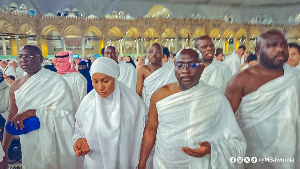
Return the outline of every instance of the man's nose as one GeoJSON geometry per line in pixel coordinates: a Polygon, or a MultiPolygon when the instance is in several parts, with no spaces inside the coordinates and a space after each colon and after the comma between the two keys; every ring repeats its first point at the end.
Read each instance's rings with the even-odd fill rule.
{"type": "Polygon", "coordinates": [[[184,73],[188,73],[190,71],[188,65],[185,65],[182,69],[182,71],[180,72],[184,73]]]}

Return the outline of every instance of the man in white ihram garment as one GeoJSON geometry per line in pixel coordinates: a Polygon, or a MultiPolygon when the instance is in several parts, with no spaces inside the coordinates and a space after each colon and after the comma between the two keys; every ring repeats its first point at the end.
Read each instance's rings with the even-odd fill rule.
{"type": "Polygon", "coordinates": [[[16,73],[13,67],[9,66],[8,62],[6,61],[0,61],[0,65],[2,69],[2,72],[5,79],[7,76],[12,76],[16,77],[16,73]]]}
{"type": "Polygon", "coordinates": [[[235,51],[230,55],[225,57],[224,63],[228,64],[231,70],[233,76],[234,75],[238,72],[239,67],[244,63],[244,56],[243,56],[245,52],[246,48],[244,45],[240,45],[236,51],[235,51]]]}
{"type": "Polygon", "coordinates": [[[244,157],[246,149],[246,143],[241,131],[237,123],[229,103],[224,94],[215,88],[205,84],[199,80],[204,67],[203,63],[199,58],[199,54],[195,51],[191,49],[183,49],[177,53],[175,61],[175,74],[178,82],[169,84],[162,87],[153,93],[151,100],[148,121],[144,131],[140,159],[138,169],[145,169],[147,159],[155,142],[155,151],[153,159],[153,163],[154,169],[227,169],[242,168],[243,164],[230,162],[230,157],[244,157]]]}
{"type": "MultiPolygon", "coordinates": [[[[19,55],[19,62],[21,67],[27,74],[20,79],[14,82],[10,88],[10,108],[8,120],[10,120],[15,127],[19,126],[22,130],[25,127],[23,121],[34,116],[38,117],[40,124],[40,128],[26,134],[20,135],[21,146],[22,150],[22,169],[72,169],[76,168],[76,157],[72,149],[72,136],[74,132],[75,114],[75,104],[72,99],[71,91],[67,83],[62,77],[51,71],[43,68],[42,67],[43,58],[41,50],[37,47],[32,45],[26,45],[21,48],[19,55]]],[[[2,145],[4,151],[6,155],[0,165],[0,169],[6,169],[8,166],[8,157],[7,155],[8,149],[13,137],[5,129],[2,145]]]]}
{"type": "Polygon", "coordinates": [[[134,91],[136,90],[137,77],[137,73],[135,68],[132,64],[128,64],[125,62],[119,62],[118,59],[118,53],[117,49],[113,46],[106,46],[104,52],[104,57],[106,57],[110,58],[114,60],[118,63],[120,70],[120,75],[118,79],[120,81],[128,87],[134,91]]]}
{"type": "Polygon", "coordinates": [[[18,79],[19,79],[25,75],[24,71],[22,69],[15,60],[13,60],[9,62],[9,66],[13,67],[15,71],[15,76],[16,74],[15,78],[18,79]]]}
{"type": "Polygon", "coordinates": [[[172,83],[176,81],[176,78],[174,72],[174,64],[164,64],[162,63],[163,55],[163,49],[160,44],[156,43],[155,43],[150,46],[149,51],[149,64],[141,67],[138,72],[138,78],[136,90],[137,94],[141,96],[143,99],[147,106],[148,108],[150,105],[150,99],[153,92],[157,89],[167,84],[172,83]]]}
{"type": "Polygon", "coordinates": [[[54,65],[57,70],[57,73],[63,77],[69,85],[72,91],[73,99],[76,104],[76,107],[78,107],[80,103],[87,93],[87,81],[84,76],[75,69],[75,64],[74,66],[73,61],[72,54],[67,51],[63,51],[56,54],[54,59],[53,60],[54,65]]]}
{"type": "Polygon", "coordinates": [[[75,133],[73,137],[74,145],[74,150],[77,156],[85,156],[84,167],[86,169],[133,169],[137,166],[139,155],[141,142],[145,123],[144,117],[148,110],[141,98],[133,91],[127,87],[121,82],[118,79],[120,73],[118,64],[113,59],[102,57],[93,62],[90,72],[94,89],[84,98],[80,105],[76,114],[75,133]]]}
{"type": "Polygon", "coordinates": [[[0,107],[0,113],[2,117],[6,120],[8,116],[9,112],[9,106],[10,102],[9,97],[9,91],[10,87],[9,86],[5,80],[5,77],[4,79],[3,74],[1,70],[0,71],[0,104],[1,102],[0,107]]]}
{"type": "MultiPolygon", "coordinates": [[[[153,43],[149,48],[149,64],[147,65],[143,65],[138,71],[138,77],[137,82],[136,91],[139,96],[143,98],[144,101],[148,108],[149,108],[150,104],[150,98],[154,91],[161,87],[165,85],[176,81],[176,78],[174,72],[174,64],[172,63],[163,64],[162,60],[163,60],[164,56],[163,53],[163,49],[160,44],[156,43],[153,43]]],[[[152,169],[153,167],[153,160],[154,148],[151,154],[147,163],[147,169],[152,169]]],[[[147,112],[146,116],[146,120],[147,120],[148,114],[147,112]]]]}
{"type": "Polygon", "coordinates": [[[195,48],[197,48],[200,52],[201,53],[205,68],[203,72],[202,73],[200,80],[211,86],[213,86],[217,88],[224,93],[228,82],[232,76],[232,73],[230,67],[226,64],[221,61],[217,60],[214,60],[214,56],[215,50],[214,45],[210,36],[206,35],[200,37],[195,40],[195,48]]]}
{"type": "Polygon", "coordinates": [[[270,30],[258,36],[256,47],[256,52],[259,64],[246,69],[231,79],[226,89],[226,95],[231,105],[234,112],[236,112],[236,118],[245,137],[247,142],[247,146],[246,157],[255,157],[258,161],[255,163],[246,163],[247,169],[300,169],[300,89],[299,72],[285,63],[288,59],[288,44],[283,34],[277,30],[270,30]]]}

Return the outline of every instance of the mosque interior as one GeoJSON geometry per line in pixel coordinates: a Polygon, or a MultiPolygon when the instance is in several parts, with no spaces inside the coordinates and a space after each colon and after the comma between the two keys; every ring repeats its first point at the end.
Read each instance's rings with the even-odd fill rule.
{"type": "Polygon", "coordinates": [[[157,42],[168,48],[173,54],[182,48],[193,47],[193,39],[206,34],[212,37],[216,48],[223,48],[225,55],[233,52],[239,45],[243,44],[253,53],[257,37],[263,32],[269,29],[278,29],[284,33],[289,42],[300,42],[300,0],[183,0],[69,0],[55,0],[51,1],[41,0],[1,0],[0,5],[0,58],[14,58],[22,46],[28,44],[38,45],[42,50],[44,57],[52,58],[59,51],[68,50],[83,57],[87,57],[99,54],[101,49],[107,45],[115,45],[119,51],[120,56],[130,55],[134,57],[146,55],[148,47],[153,43],[157,42]]]}

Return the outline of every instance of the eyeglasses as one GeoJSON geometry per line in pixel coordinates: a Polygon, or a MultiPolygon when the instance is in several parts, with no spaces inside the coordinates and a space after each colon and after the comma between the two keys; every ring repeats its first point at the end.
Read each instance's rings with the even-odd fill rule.
{"type": "MultiPolygon", "coordinates": [[[[19,60],[24,60],[22,59],[31,60],[36,56],[25,54],[26,55],[19,54],[18,56],[19,60]]],[[[35,55],[38,56],[40,55],[35,55]]]]}
{"type": "Polygon", "coordinates": [[[198,65],[203,65],[203,63],[184,63],[179,62],[175,63],[175,68],[179,70],[181,70],[187,67],[189,70],[194,70],[198,68],[200,66],[198,65]]]}

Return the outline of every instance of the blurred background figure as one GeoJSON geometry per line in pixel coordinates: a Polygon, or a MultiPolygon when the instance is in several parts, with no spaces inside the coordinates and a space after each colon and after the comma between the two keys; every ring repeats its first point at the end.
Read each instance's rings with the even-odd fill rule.
{"type": "Polygon", "coordinates": [[[131,63],[134,67],[135,69],[136,67],[136,66],[133,60],[130,56],[127,56],[125,60],[127,64],[128,63],[131,63]]]}
{"type": "Polygon", "coordinates": [[[139,56],[138,64],[137,64],[136,68],[137,72],[141,66],[145,65],[145,56],[141,56],[140,58],[139,56]]]}
{"type": "Polygon", "coordinates": [[[300,69],[300,63],[299,65],[300,57],[300,46],[296,43],[290,43],[288,44],[289,46],[289,57],[287,62],[286,63],[291,66],[293,67],[297,67],[295,68],[300,69]]]}
{"type": "Polygon", "coordinates": [[[15,79],[15,77],[11,75],[9,76],[7,76],[6,80],[9,85],[13,85],[11,84],[14,83],[15,79]]]}
{"type": "Polygon", "coordinates": [[[124,61],[124,57],[119,57],[118,60],[119,62],[123,62],[124,61]]]}
{"type": "Polygon", "coordinates": [[[245,63],[239,67],[239,71],[237,72],[240,72],[248,68],[258,64],[258,63],[256,55],[255,55],[251,53],[247,56],[247,60],[246,63],[245,63]]]}
{"type": "Polygon", "coordinates": [[[215,60],[223,61],[224,57],[223,50],[222,48],[217,48],[216,51],[215,56],[215,60]]]}
{"type": "Polygon", "coordinates": [[[90,71],[90,65],[88,68],[88,63],[86,61],[82,60],[78,63],[78,71],[86,78],[87,82],[87,93],[89,93],[93,88],[91,78],[89,71],[90,71]]]}
{"type": "Polygon", "coordinates": [[[0,65],[2,69],[3,77],[5,78],[10,75],[15,76],[15,72],[14,68],[8,65],[8,61],[3,61],[3,59],[0,63],[0,65]]]}
{"type": "Polygon", "coordinates": [[[13,67],[15,71],[15,75],[17,76],[15,76],[16,80],[19,79],[24,76],[24,71],[23,70],[16,61],[10,61],[9,64],[9,66],[13,67]]]}
{"type": "Polygon", "coordinates": [[[51,60],[46,59],[45,61],[44,59],[43,65],[45,66],[42,66],[46,69],[50,70],[54,72],[57,72],[57,70],[51,60]]]}

